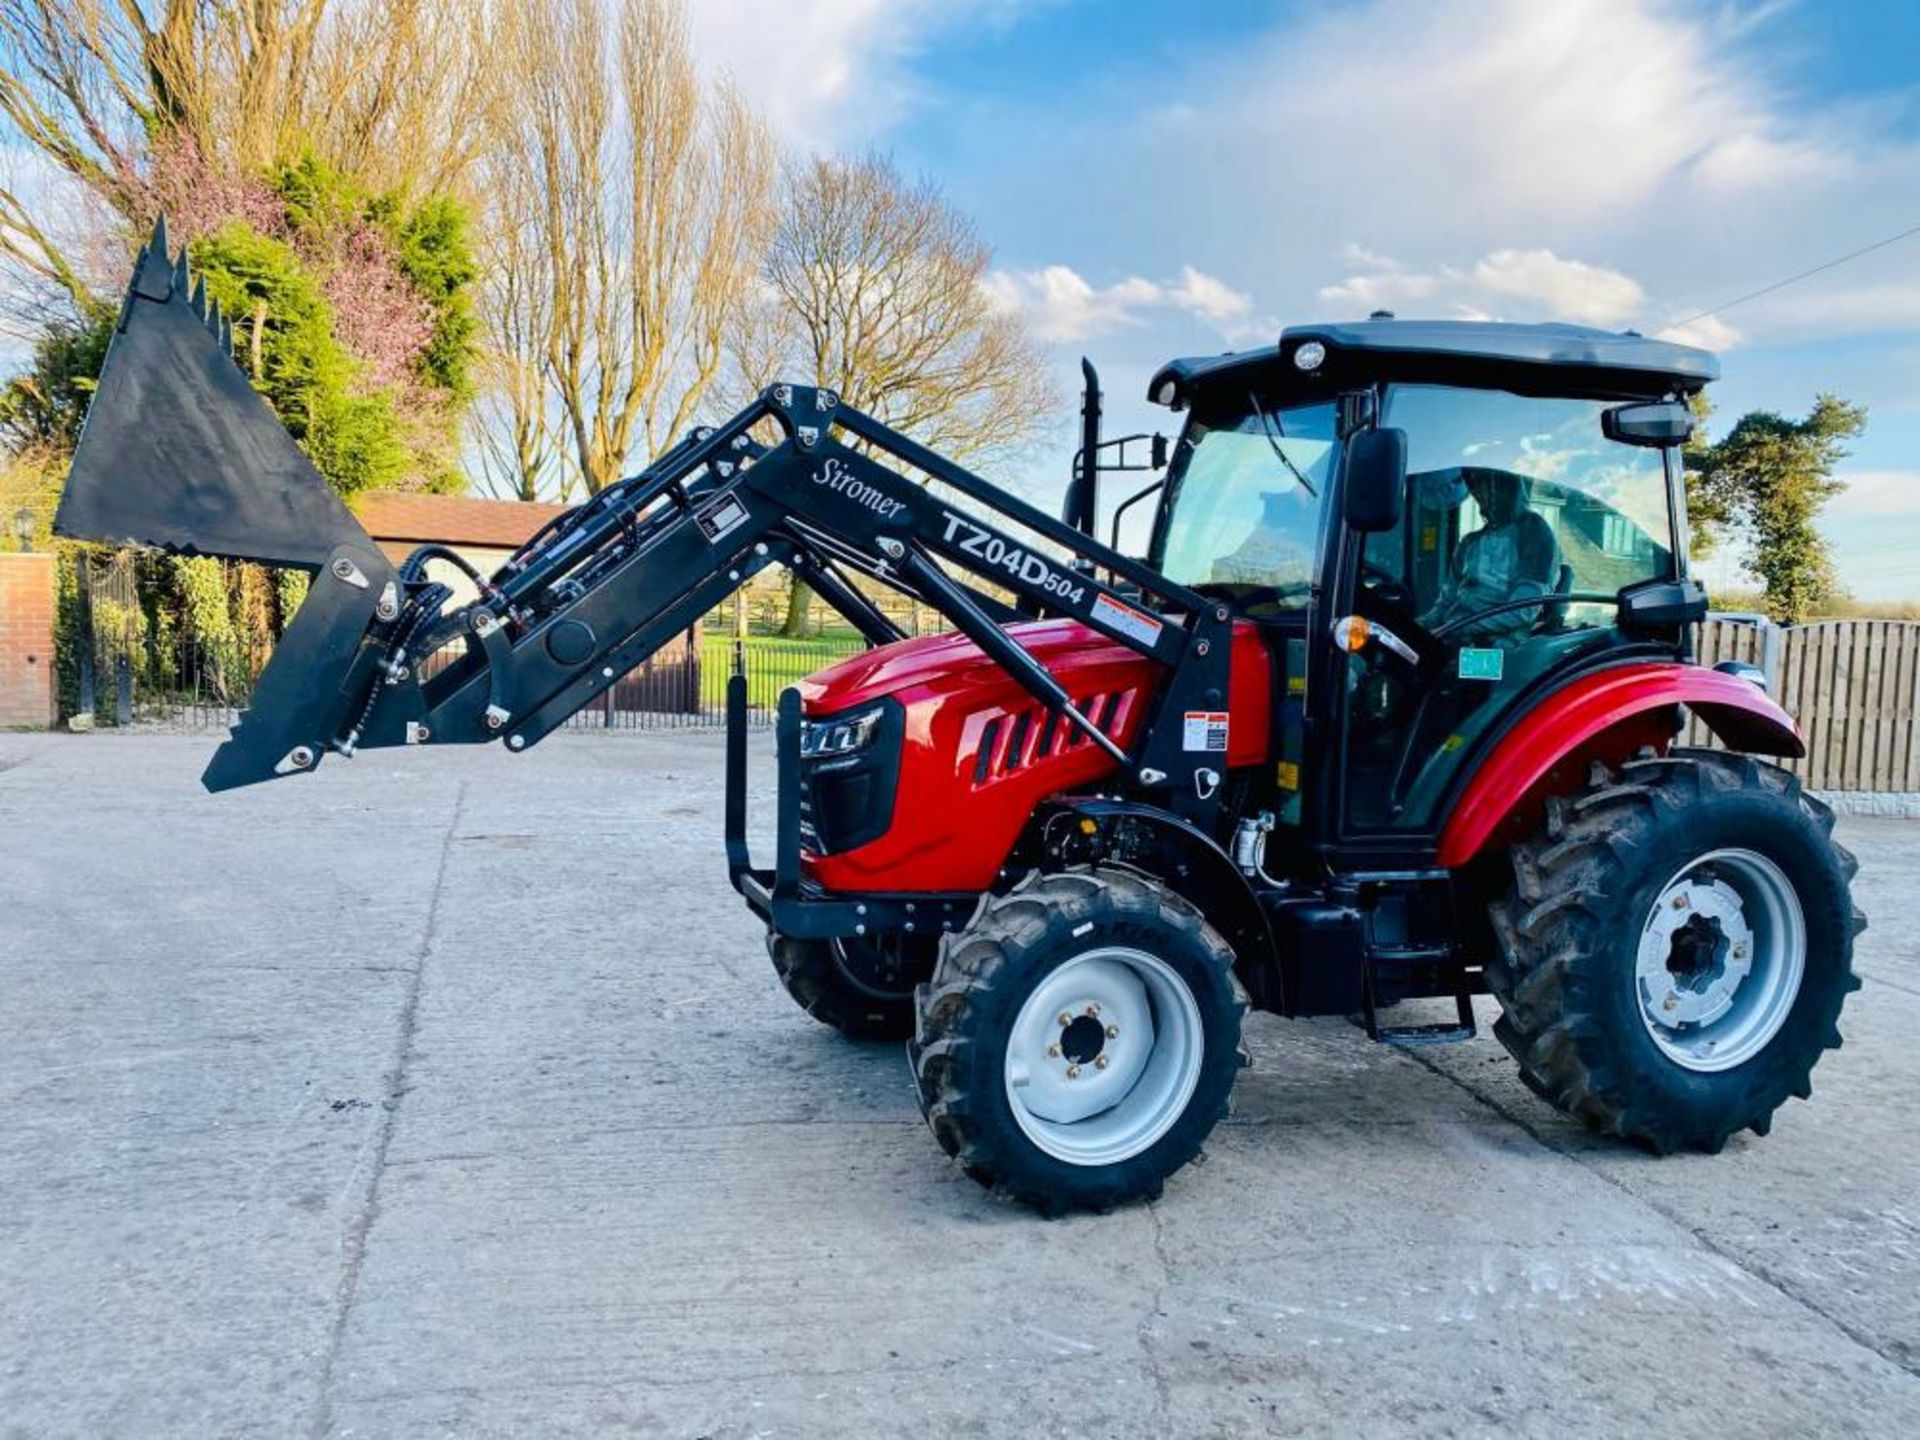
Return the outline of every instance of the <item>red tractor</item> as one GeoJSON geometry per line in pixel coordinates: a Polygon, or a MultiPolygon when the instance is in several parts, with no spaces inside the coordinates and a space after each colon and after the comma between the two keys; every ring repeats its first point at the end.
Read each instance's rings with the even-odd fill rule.
{"type": "Polygon", "coordinates": [[[1144,557],[1094,537],[1095,489],[1109,453],[1090,367],[1082,450],[1062,519],[1040,511],[816,388],[783,385],[558,519],[456,607],[432,567],[465,561],[429,546],[394,568],[326,488],[231,362],[230,336],[158,235],[142,254],[61,505],[63,531],[312,570],[313,588],[205,781],[214,790],[314,769],[323,755],[387,745],[536,742],[767,564],[787,565],[865,634],[873,648],[811,677],[779,702],[775,864],[756,868],[748,844],[745,682],[730,689],[725,842],[734,885],[764,920],[778,977],[810,1014],[852,1035],[905,1038],[925,1117],[940,1145],[982,1183],[1050,1211],[1154,1197],[1228,1110],[1246,1012],[1356,1016],[1373,1037],[1412,1044],[1470,1037],[1478,991],[1498,998],[1496,1032],[1534,1092],[1592,1126],[1665,1153],[1761,1131],[1838,1036],[1859,917],[1829,811],[1767,757],[1800,755],[1798,732],[1752,672],[1692,664],[1690,637],[1707,599],[1688,573],[1681,453],[1713,357],[1682,345],[1570,326],[1371,320],[1288,329],[1271,348],[1168,364],[1149,397],[1187,417],[1171,449],[1152,437],[1154,481],[1113,509],[1155,500],[1144,557]],[[870,598],[881,585],[944,615],[954,633],[905,639],[870,598]],[[1383,1013],[1423,997],[1453,1001],[1452,1023],[1387,1026],[1383,1013]],[[1675,746],[1690,713],[1728,748],[1675,746]]]}

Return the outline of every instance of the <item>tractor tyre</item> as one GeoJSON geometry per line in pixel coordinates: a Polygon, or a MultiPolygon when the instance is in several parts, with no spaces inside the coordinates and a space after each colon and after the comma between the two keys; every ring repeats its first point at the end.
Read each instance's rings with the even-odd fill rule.
{"type": "Polygon", "coordinates": [[[769,932],[767,945],[776,973],[789,995],[812,1017],[852,1038],[899,1041],[911,1037],[915,1025],[914,989],[932,974],[938,937],[879,936],[824,940],[804,940],[769,932]]]}
{"type": "Polygon", "coordinates": [[[1030,876],[1010,892],[986,899],[967,930],[945,938],[933,978],[919,990],[919,1028],[908,1048],[922,1111],[942,1148],[982,1185],[1052,1215],[1157,1198],[1169,1176],[1195,1158],[1212,1129],[1226,1114],[1237,1072],[1249,1062],[1240,1037],[1248,1000],[1233,971],[1233,951],[1194,907],[1161,885],[1132,872],[1103,868],[1030,876]]]}
{"type": "Polygon", "coordinates": [[[1845,997],[1861,984],[1852,971],[1853,941],[1866,922],[1849,898],[1856,860],[1832,839],[1833,813],[1786,771],[1741,755],[1677,749],[1663,759],[1648,752],[1615,772],[1597,764],[1580,793],[1550,801],[1542,831],[1512,850],[1512,889],[1490,909],[1499,952],[1485,972],[1503,1010],[1494,1033],[1518,1061],[1529,1089],[1594,1129],[1634,1141],[1660,1155],[1687,1148],[1716,1153],[1739,1130],[1767,1134],[1774,1112],[1789,1096],[1810,1097],[1810,1073],[1825,1050],[1842,1044],[1837,1022],[1845,997]]]}

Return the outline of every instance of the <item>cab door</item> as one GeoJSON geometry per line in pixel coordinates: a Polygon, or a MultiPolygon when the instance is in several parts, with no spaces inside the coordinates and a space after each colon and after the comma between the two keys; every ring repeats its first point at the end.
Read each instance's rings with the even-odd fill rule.
{"type": "Polygon", "coordinates": [[[1509,716],[1573,673],[1650,642],[1619,629],[1617,596],[1645,581],[1681,579],[1665,452],[1608,439],[1601,428],[1608,400],[1524,395],[1502,390],[1408,384],[1385,387],[1378,424],[1403,431],[1408,451],[1404,498],[1397,525],[1365,535],[1345,526],[1336,612],[1369,622],[1335,637],[1351,651],[1343,659],[1336,740],[1340,839],[1389,850],[1417,850],[1434,835],[1462,772],[1509,716]],[[1377,637],[1356,645],[1362,628],[1377,637]]]}

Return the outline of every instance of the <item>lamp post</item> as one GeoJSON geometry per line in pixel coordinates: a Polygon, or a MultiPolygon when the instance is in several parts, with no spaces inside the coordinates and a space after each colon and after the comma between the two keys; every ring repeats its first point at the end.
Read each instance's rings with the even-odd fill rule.
{"type": "Polygon", "coordinates": [[[14,512],[13,527],[20,553],[30,553],[32,549],[32,540],[36,525],[36,514],[30,507],[21,506],[14,512]]]}

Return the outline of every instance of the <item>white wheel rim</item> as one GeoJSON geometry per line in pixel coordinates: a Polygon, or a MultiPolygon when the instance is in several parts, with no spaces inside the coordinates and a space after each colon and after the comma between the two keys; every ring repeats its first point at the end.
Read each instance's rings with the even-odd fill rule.
{"type": "Polygon", "coordinates": [[[1800,991],[1806,965],[1807,933],[1803,909],[1791,881],[1773,860],[1747,849],[1720,849],[1695,858],[1664,885],[1644,924],[1636,953],[1634,983],[1642,1019],[1660,1051],[1684,1069],[1705,1073],[1724,1071],[1749,1061],[1775,1037],[1791,1012],[1800,991]]]}
{"type": "Polygon", "coordinates": [[[1014,1118],[1025,1135],[1046,1154],[1076,1166],[1114,1165],[1147,1150],[1171,1129],[1190,1102],[1200,1076],[1205,1041],[1199,1007],[1187,983],[1159,957],[1131,948],[1103,947],[1069,958],[1044,978],[1022,1006],[1009,1035],[1004,1068],[1006,1095],[1014,1118]]]}

